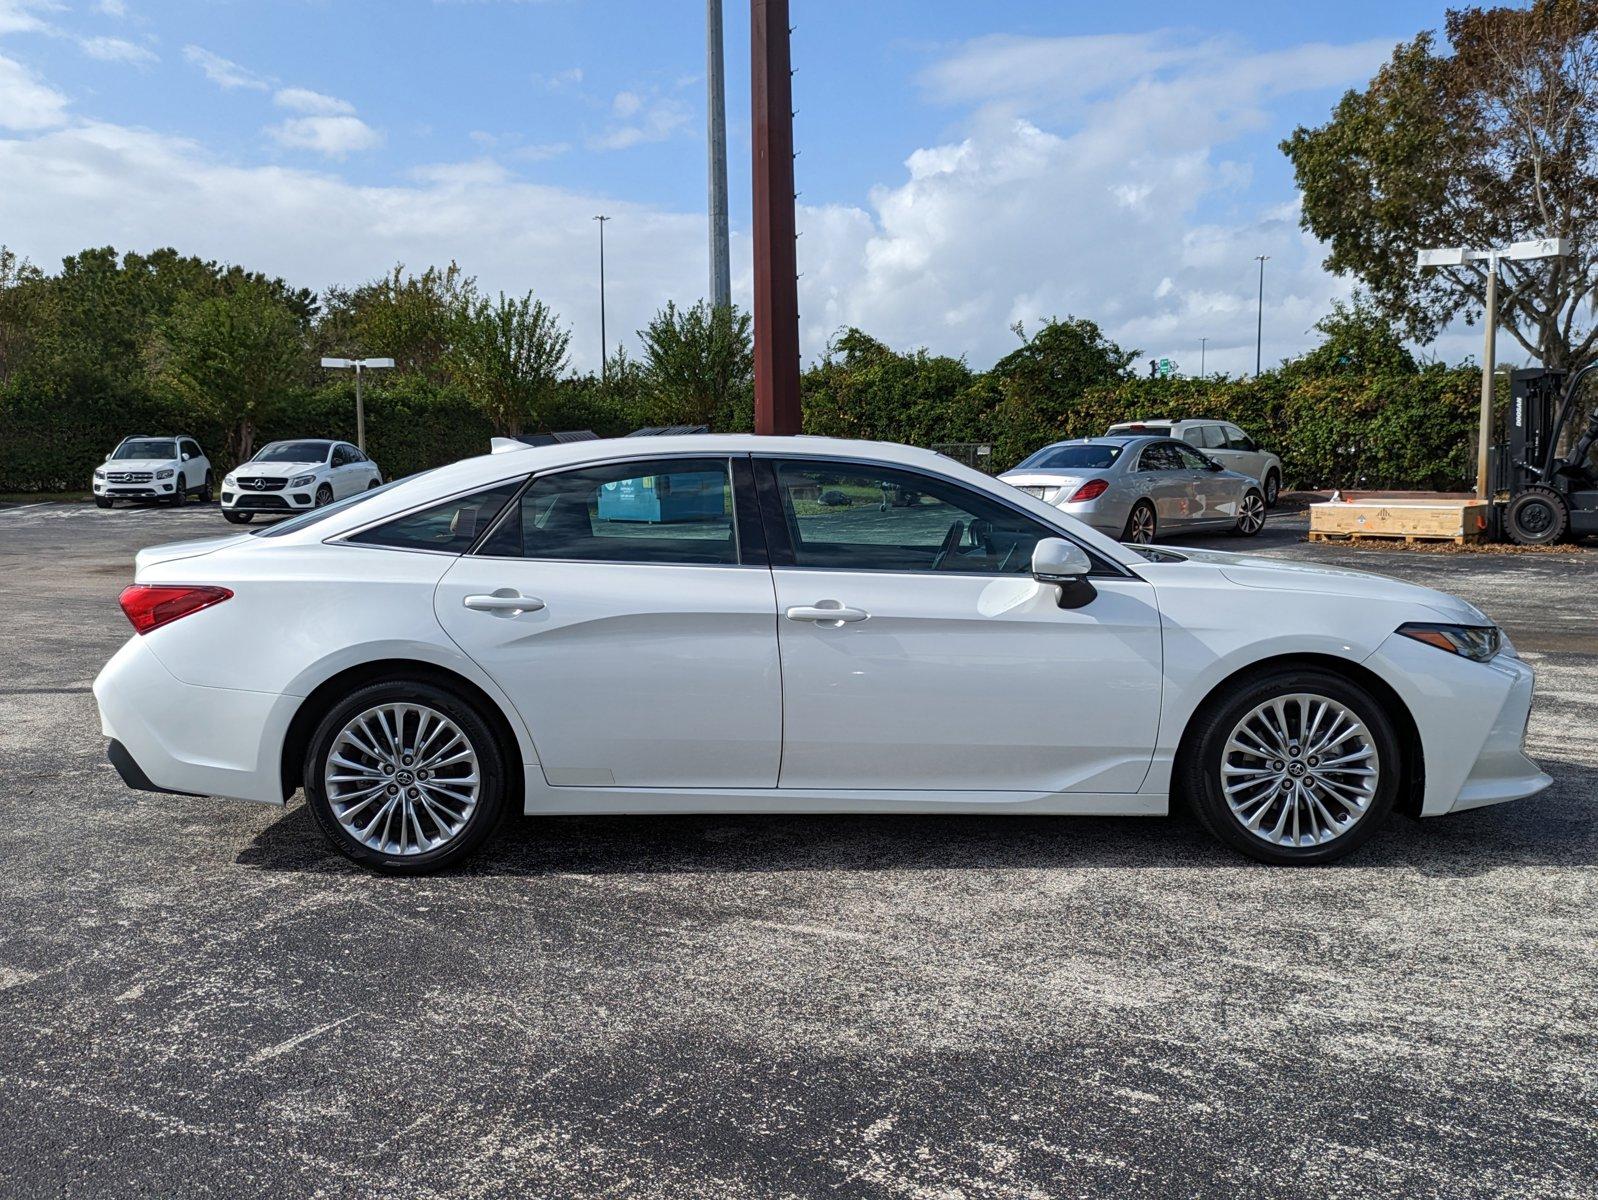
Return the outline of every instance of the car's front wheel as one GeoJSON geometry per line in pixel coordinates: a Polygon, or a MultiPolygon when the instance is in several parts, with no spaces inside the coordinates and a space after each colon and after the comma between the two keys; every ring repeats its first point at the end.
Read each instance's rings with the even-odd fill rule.
{"type": "Polygon", "coordinates": [[[1369,691],[1340,675],[1313,669],[1284,669],[1244,681],[1205,705],[1184,743],[1176,778],[1204,827],[1219,840],[1260,861],[1277,864],[1318,864],[1340,859],[1370,838],[1393,809],[1403,765],[1391,719],[1369,691]]]}
{"type": "Polygon", "coordinates": [[[316,507],[321,507],[330,504],[334,498],[333,491],[330,485],[324,483],[318,487],[315,493],[314,502],[316,507]]]}
{"type": "Polygon", "coordinates": [[[213,494],[214,478],[211,472],[207,471],[204,483],[198,494],[200,502],[207,505],[213,502],[213,494]]]}
{"type": "Polygon", "coordinates": [[[96,507],[102,509],[109,509],[113,507],[113,501],[110,497],[96,496],[95,501],[96,507]]]}
{"type": "Polygon", "coordinates": [[[1263,496],[1256,489],[1248,488],[1240,502],[1237,519],[1232,531],[1235,536],[1250,537],[1257,535],[1265,526],[1267,505],[1263,496]]]}
{"type": "Polygon", "coordinates": [[[235,524],[242,524],[249,523],[253,518],[253,512],[244,512],[234,511],[223,509],[223,515],[226,521],[235,524]]]}
{"type": "Polygon", "coordinates": [[[303,781],[308,803],[326,838],[353,862],[376,870],[399,874],[423,874],[454,864],[472,852],[497,824],[505,806],[506,776],[502,749],[489,724],[473,705],[455,693],[433,684],[392,680],[362,686],[327,712],[311,739],[304,765],[303,781]]]}
{"type": "Polygon", "coordinates": [[[186,483],[181,475],[176,478],[174,493],[168,498],[168,503],[173,507],[182,507],[186,501],[186,483]]]}

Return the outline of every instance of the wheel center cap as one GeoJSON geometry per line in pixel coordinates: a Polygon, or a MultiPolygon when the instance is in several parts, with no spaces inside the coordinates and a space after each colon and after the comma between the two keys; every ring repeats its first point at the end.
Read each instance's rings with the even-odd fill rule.
{"type": "Polygon", "coordinates": [[[1304,763],[1300,761],[1294,761],[1289,763],[1288,768],[1288,773],[1295,777],[1300,777],[1304,775],[1307,769],[1304,763]]]}
{"type": "Polygon", "coordinates": [[[408,770],[401,770],[395,776],[396,782],[402,786],[409,786],[413,781],[413,773],[408,770]]]}

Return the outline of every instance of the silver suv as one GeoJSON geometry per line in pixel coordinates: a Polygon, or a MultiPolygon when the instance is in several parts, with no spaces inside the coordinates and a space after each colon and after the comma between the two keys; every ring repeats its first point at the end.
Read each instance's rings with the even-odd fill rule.
{"type": "Polygon", "coordinates": [[[1274,508],[1278,502],[1283,476],[1281,459],[1275,454],[1262,449],[1234,423],[1211,419],[1193,419],[1173,420],[1164,418],[1114,424],[1107,431],[1107,435],[1162,435],[1178,439],[1196,448],[1228,469],[1248,476],[1260,483],[1267,507],[1274,508]]]}

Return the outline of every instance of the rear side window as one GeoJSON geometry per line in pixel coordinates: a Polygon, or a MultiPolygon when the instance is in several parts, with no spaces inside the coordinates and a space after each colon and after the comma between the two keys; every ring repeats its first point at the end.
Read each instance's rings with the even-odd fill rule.
{"type": "Polygon", "coordinates": [[[739,561],[729,461],[721,457],[615,463],[553,473],[536,478],[478,551],[486,556],[575,561],[701,565],[736,565],[739,561]]]}
{"type": "Polygon", "coordinates": [[[426,550],[457,554],[464,553],[492,523],[521,485],[519,479],[422,509],[352,535],[345,540],[352,543],[415,550],[426,550]]]}
{"type": "Polygon", "coordinates": [[[1146,471],[1183,470],[1183,463],[1177,452],[1177,444],[1173,442],[1162,442],[1149,445],[1140,453],[1139,470],[1146,471]]]}
{"type": "Polygon", "coordinates": [[[1224,448],[1227,440],[1221,426],[1217,425],[1207,425],[1202,427],[1202,447],[1208,449],[1217,449],[1224,448]]]}
{"type": "Polygon", "coordinates": [[[1249,452],[1257,452],[1257,446],[1248,436],[1235,426],[1224,426],[1226,437],[1226,448],[1234,450],[1249,452]]]}

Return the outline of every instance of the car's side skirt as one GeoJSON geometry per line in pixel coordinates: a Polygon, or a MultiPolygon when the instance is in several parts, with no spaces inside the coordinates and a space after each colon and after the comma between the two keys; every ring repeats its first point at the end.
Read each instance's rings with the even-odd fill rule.
{"type": "Polygon", "coordinates": [[[1101,816],[1163,816],[1169,811],[1166,793],[1037,793],[1006,791],[923,792],[895,790],[806,791],[773,788],[752,790],[622,789],[529,785],[524,808],[527,815],[748,813],[990,813],[1101,816]]]}

